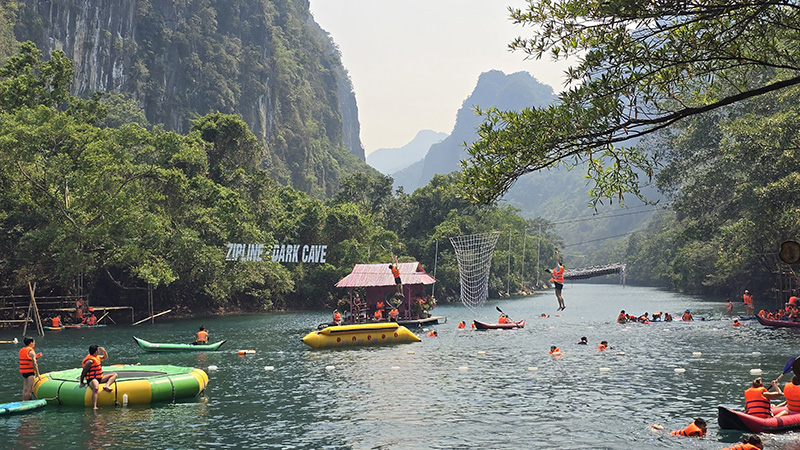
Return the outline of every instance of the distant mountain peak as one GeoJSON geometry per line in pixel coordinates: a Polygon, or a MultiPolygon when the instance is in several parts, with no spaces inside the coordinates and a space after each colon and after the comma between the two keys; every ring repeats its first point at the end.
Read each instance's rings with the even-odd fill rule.
{"type": "Polygon", "coordinates": [[[423,159],[432,145],[445,139],[449,134],[430,130],[420,130],[411,142],[399,148],[384,148],[378,149],[366,156],[366,163],[386,175],[392,174],[409,166],[414,163],[423,159]]]}

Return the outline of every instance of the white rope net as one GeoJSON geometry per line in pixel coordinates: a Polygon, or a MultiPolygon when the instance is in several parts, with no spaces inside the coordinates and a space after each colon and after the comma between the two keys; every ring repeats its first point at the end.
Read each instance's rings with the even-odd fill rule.
{"type": "Polygon", "coordinates": [[[460,297],[462,303],[470,309],[474,309],[484,304],[488,296],[488,283],[493,252],[501,232],[489,232],[478,234],[457,236],[449,238],[455,250],[458,264],[461,290],[460,297]]]}

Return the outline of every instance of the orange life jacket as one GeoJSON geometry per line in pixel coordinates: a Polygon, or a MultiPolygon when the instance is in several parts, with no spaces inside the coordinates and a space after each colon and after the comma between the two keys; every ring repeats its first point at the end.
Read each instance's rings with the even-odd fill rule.
{"type": "Polygon", "coordinates": [[[787,408],[794,412],[800,412],[800,385],[796,385],[789,381],[784,387],[783,391],[786,402],[787,408]]]}
{"type": "Polygon", "coordinates": [[[463,321],[459,323],[458,326],[459,329],[464,329],[466,326],[465,321],[464,323],[463,321]]]}
{"type": "Polygon", "coordinates": [[[682,320],[685,321],[692,321],[693,319],[691,313],[687,313],[685,312],[682,317],[682,320]]]}
{"type": "Polygon", "coordinates": [[[342,314],[337,311],[338,312],[334,312],[333,317],[333,321],[337,323],[341,322],[342,318],[341,315],[342,314]]]}
{"type": "Polygon", "coordinates": [[[604,344],[600,344],[598,347],[599,352],[600,351],[603,351],[607,349],[607,346],[603,345],[604,344]]]}
{"type": "Polygon", "coordinates": [[[744,392],[745,400],[745,413],[758,417],[765,418],[771,417],[771,406],[769,400],[764,397],[762,394],[768,390],[762,386],[763,387],[755,388],[751,387],[744,392]]]}
{"type": "Polygon", "coordinates": [[[93,315],[84,320],[85,324],[90,325],[95,325],[96,323],[96,317],[93,315]]]}
{"type": "Polygon", "coordinates": [[[743,294],[743,303],[746,305],[752,305],[753,303],[753,299],[751,294],[743,294]]]}
{"type": "Polygon", "coordinates": [[[692,436],[702,437],[705,433],[693,422],[688,425],[685,429],[672,431],[670,435],[692,436]]]}
{"type": "Polygon", "coordinates": [[[375,308],[383,310],[382,309],[384,308],[384,302],[382,301],[378,301],[375,308]]]}
{"type": "Polygon", "coordinates": [[[435,337],[436,335],[434,331],[432,331],[426,336],[431,337],[435,337]]]}
{"type": "Polygon", "coordinates": [[[565,269],[563,265],[557,265],[552,271],[552,276],[550,280],[551,281],[556,282],[562,284],[564,283],[564,278],[563,274],[565,269]]]}
{"type": "Polygon", "coordinates": [[[474,325],[474,321],[471,325],[471,328],[474,329],[476,328],[475,323],[474,325]]]}
{"type": "Polygon", "coordinates": [[[392,319],[397,319],[399,312],[397,308],[392,308],[394,309],[391,309],[389,314],[392,319]]]}
{"type": "Polygon", "coordinates": [[[723,450],[759,450],[759,447],[749,443],[741,443],[736,445],[722,449],[723,450]]]}
{"type": "Polygon", "coordinates": [[[561,349],[557,347],[556,349],[552,350],[549,352],[551,354],[558,353],[562,352],[559,350],[561,349]]]}
{"type": "Polygon", "coordinates": [[[202,330],[197,332],[197,341],[199,342],[203,342],[208,340],[208,336],[209,334],[206,330],[202,330]]]}
{"type": "Polygon", "coordinates": [[[378,320],[382,319],[383,317],[383,310],[381,309],[379,309],[374,312],[374,318],[378,320]]]}
{"type": "Polygon", "coordinates": [[[20,349],[19,354],[19,369],[20,373],[33,373],[34,372],[33,361],[30,356],[30,352],[34,349],[29,346],[25,346],[20,349]]]}
{"type": "Polygon", "coordinates": [[[395,266],[394,266],[391,268],[391,272],[394,278],[398,278],[400,277],[400,273],[399,269],[395,266]]]}
{"type": "Polygon", "coordinates": [[[85,365],[88,360],[91,360],[92,362],[91,368],[89,370],[86,375],[86,379],[90,380],[94,379],[101,380],[103,375],[102,370],[100,357],[89,354],[82,360],[81,367],[85,366],[85,365]]]}
{"type": "Polygon", "coordinates": [[[55,327],[60,327],[60,318],[58,317],[53,317],[52,320],[52,326],[55,327]]]}
{"type": "Polygon", "coordinates": [[[623,313],[620,313],[617,319],[617,322],[620,323],[625,323],[627,320],[627,315],[623,313]]]}
{"type": "Polygon", "coordinates": [[[791,296],[788,300],[788,304],[792,306],[796,306],[797,304],[798,298],[795,296],[791,296]]]}
{"type": "Polygon", "coordinates": [[[500,324],[505,324],[510,322],[509,319],[504,316],[500,316],[502,317],[499,317],[498,322],[500,324]]]}

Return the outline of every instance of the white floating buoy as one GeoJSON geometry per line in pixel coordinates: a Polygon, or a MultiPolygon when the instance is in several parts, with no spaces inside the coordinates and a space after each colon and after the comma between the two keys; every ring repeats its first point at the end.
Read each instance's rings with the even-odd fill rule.
{"type": "Polygon", "coordinates": [[[458,370],[461,371],[467,371],[468,369],[469,368],[465,366],[462,366],[458,367],[458,370]]]}
{"type": "Polygon", "coordinates": [[[619,351],[621,352],[617,352],[616,355],[623,356],[625,355],[625,352],[619,351]]]}
{"type": "Polygon", "coordinates": [[[592,326],[587,326],[587,329],[594,329],[594,327],[592,326]]]}
{"type": "Polygon", "coordinates": [[[538,371],[538,367],[528,367],[528,371],[532,371],[533,372],[538,371]]]}
{"type": "Polygon", "coordinates": [[[674,371],[676,373],[684,373],[685,371],[685,369],[683,368],[675,368],[674,371]]]}
{"type": "Polygon", "coordinates": [[[755,351],[750,354],[753,356],[760,356],[761,354],[761,352],[755,351]]]}
{"type": "Polygon", "coordinates": [[[209,371],[214,371],[218,369],[219,368],[215,365],[209,365],[208,368],[209,371]]]}
{"type": "Polygon", "coordinates": [[[126,394],[123,395],[122,404],[123,406],[127,406],[128,402],[128,395],[126,394]]]}
{"type": "Polygon", "coordinates": [[[756,368],[750,370],[750,375],[754,375],[759,376],[757,375],[762,375],[762,369],[756,368]]]}
{"type": "Polygon", "coordinates": [[[415,354],[415,351],[407,351],[407,354],[415,354]]]}
{"type": "Polygon", "coordinates": [[[602,373],[606,373],[610,372],[611,369],[606,367],[602,367],[598,370],[602,373]]]}
{"type": "Polygon", "coordinates": [[[480,355],[484,355],[487,353],[484,351],[478,351],[477,354],[480,355]]]}
{"type": "Polygon", "coordinates": [[[329,365],[325,367],[326,372],[327,371],[331,371],[335,369],[335,366],[331,365],[329,365]]]}
{"type": "Polygon", "coordinates": [[[274,366],[266,366],[264,367],[265,371],[270,371],[274,370],[274,366]]]}
{"type": "Polygon", "coordinates": [[[702,356],[702,352],[694,352],[692,353],[693,357],[700,357],[702,356]]]}
{"type": "Polygon", "coordinates": [[[401,368],[398,366],[392,366],[391,369],[394,370],[398,370],[401,368]]]}

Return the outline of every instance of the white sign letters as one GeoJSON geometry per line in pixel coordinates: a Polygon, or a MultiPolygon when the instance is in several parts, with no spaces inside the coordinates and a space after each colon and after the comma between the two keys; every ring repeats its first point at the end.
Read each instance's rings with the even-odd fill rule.
{"type": "Polygon", "coordinates": [[[237,244],[229,243],[225,261],[261,261],[268,259],[274,262],[289,263],[326,263],[327,251],[327,245],[275,244],[272,249],[271,256],[268,251],[265,251],[265,244],[237,244]]]}

